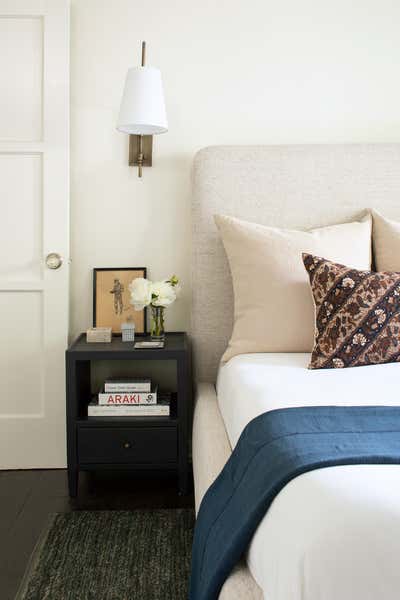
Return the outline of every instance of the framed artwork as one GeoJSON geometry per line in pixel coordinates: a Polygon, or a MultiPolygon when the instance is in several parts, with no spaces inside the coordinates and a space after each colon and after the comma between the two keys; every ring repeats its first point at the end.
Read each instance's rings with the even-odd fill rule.
{"type": "Polygon", "coordinates": [[[146,267],[135,267],[129,268],[123,267],[121,268],[95,268],[93,271],[93,327],[112,327],[112,334],[121,334],[121,324],[127,320],[135,322],[135,329],[137,333],[146,333],[146,309],[136,312],[130,302],[130,298],[129,285],[134,278],[146,278],[146,267]]]}

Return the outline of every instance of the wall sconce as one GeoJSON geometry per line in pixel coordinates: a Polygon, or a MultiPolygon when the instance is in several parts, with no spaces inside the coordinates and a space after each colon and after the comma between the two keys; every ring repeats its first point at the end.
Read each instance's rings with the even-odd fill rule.
{"type": "Polygon", "coordinates": [[[142,166],[152,166],[152,135],[165,133],[168,129],[161,74],[159,70],[153,67],[145,67],[146,42],[142,42],[142,59],[140,67],[134,67],[128,70],[123,94],[117,126],[118,131],[130,134],[129,149],[129,166],[138,165],[138,176],[142,178],[142,166]]]}

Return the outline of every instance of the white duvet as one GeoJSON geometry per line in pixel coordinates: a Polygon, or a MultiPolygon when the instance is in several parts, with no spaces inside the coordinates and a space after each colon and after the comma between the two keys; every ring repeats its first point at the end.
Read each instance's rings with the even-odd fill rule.
{"type": "MultiPolygon", "coordinates": [[[[258,528],[248,550],[247,561],[252,574],[263,591],[265,600],[400,600],[400,465],[356,465],[333,467],[312,471],[295,478],[278,494],[258,528]]],[[[307,370],[309,354],[253,354],[234,357],[220,369],[217,385],[218,401],[231,444],[235,445],[245,425],[257,415],[277,408],[312,405],[400,405],[400,363],[339,370],[307,370]]]]}

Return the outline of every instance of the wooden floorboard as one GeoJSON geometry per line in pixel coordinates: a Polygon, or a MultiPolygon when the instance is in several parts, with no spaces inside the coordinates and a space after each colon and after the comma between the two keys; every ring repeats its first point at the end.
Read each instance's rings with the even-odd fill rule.
{"type": "Polygon", "coordinates": [[[43,529],[47,524],[51,514],[58,512],[69,512],[77,510],[133,510],[141,508],[164,508],[193,507],[194,503],[193,494],[183,497],[178,495],[176,478],[162,476],[140,477],[123,473],[82,474],[79,483],[79,493],[77,499],[69,499],[68,492],[66,470],[36,470],[34,471],[0,471],[0,580],[1,600],[13,600],[17,591],[32,552],[43,529]]]}

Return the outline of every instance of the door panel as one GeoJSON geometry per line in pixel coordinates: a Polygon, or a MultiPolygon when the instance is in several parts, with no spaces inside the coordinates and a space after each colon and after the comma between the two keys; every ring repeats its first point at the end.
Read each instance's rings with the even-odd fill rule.
{"type": "Polygon", "coordinates": [[[64,354],[67,343],[68,318],[69,194],[68,148],[69,141],[69,0],[0,0],[0,170],[0,196],[3,200],[0,224],[0,468],[30,468],[63,467],[66,463],[65,427],[64,354]],[[56,251],[64,257],[62,268],[52,271],[45,267],[45,256],[56,251]]]}
{"type": "Polygon", "coordinates": [[[43,70],[43,20],[41,16],[33,17],[0,15],[0,26],[0,139],[15,141],[39,141],[42,137],[42,92],[43,70]]]}
{"type": "Polygon", "coordinates": [[[2,345],[8,350],[4,354],[0,363],[0,417],[6,419],[14,416],[23,417],[29,415],[39,416],[43,410],[43,320],[42,293],[35,291],[21,293],[13,291],[0,293],[0,327],[2,334],[2,345]],[[21,377],[21,365],[23,365],[23,377],[21,377]]]}
{"type": "Polygon", "coordinates": [[[2,212],[0,222],[0,279],[11,281],[25,280],[29,279],[42,280],[42,243],[43,235],[42,212],[42,156],[38,154],[12,154],[2,153],[0,157],[0,182],[1,189],[6,191],[2,201],[2,212]]]}

